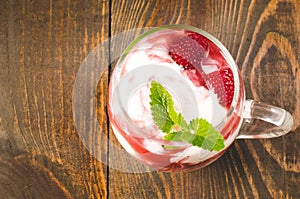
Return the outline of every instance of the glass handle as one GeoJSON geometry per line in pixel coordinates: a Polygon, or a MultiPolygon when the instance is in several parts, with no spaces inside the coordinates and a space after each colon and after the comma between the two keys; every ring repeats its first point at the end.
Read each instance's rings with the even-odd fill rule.
{"type": "Polygon", "coordinates": [[[281,108],[269,105],[251,100],[246,100],[244,106],[243,114],[244,122],[236,139],[242,139],[271,138],[281,136],[286,134],[292,129],[293,125],[293,119],[291,114],[285,110],[281,108]]]}

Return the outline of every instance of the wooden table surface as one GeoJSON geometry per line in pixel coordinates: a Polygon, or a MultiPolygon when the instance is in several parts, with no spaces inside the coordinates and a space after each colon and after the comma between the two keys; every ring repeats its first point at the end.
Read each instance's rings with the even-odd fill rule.
{"type": "Polygon", "coordinates": [[[84,1],[74,0],[54,1],[38,0],[32,1],[2,0],[0,6],[0,198],[123,198],[191,198],[300,198],[300,133],[300,49],[300,1],[296,0],[232,0],[170,0],[98,0],[84,1]],[[122,150],[110,128],[106,110],[107,87],[111,70],[114,66],[116,57],[133,38],[141,33],[143,29],[166,24],[188,24],[206,30],[216,37],[227,47],[241,70],[245,84],[247,97],[284,108],[293,114],[294,122],[292,132],[279,138],[255,140],[237,140],[222,157],[212,164],[202,169],[186,173],[166,173],[154,171],[146,172],[126,161],[123,156],[117,156],[122,150]],[[80,95],[89,97],[91,104],[83,104],[87,108],[77,116],[74,112],[74,92],[80,93],[80,88],[85,88],[80,95]],[[97,70],[90,72],[86,67],[87,57],[95,52],[97,48],[97,70]],[[135,169],[135,173],[117,169],[126,168],[135,169]],[[89,136],[84,140],[79,133],[83,131],[89,136]],[[121,34],[121,40],[108,40],[121,34]],[[96,88],[90,91],[86,88],[96,88]]]}

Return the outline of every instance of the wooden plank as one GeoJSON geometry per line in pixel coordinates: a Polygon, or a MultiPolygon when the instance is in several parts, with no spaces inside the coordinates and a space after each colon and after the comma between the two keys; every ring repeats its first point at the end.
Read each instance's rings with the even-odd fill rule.
{"type": "Polygon", "coordinates": [[[299,55],[300,49],[300,4],[298,0],[229,1],[213,0],[196,1],[192,0],[154,1],[156,0],[92,1],[10,1],[1,1],[0,12],[0,176],[0,198],[241,198],[299,198],[300,171],[299,162],[300,155],[297,147],[300,143],[299,135],[300,105],[298,100],[300,91],[299,55]],[[145,27],[150,27],[174,23],[186,23],[208,31],[224,43],[232,54],[244,77],[247,97],[282,107],[291,112],[295,121],[293,132],[283,137],[270,140],[239,140],[234,143],[223,157],[207,167],[193,172],[179,173],[145,172],[145,168],[135,165],[129,166],[132,162],[120,154],[121,148],[108,125],[106,111],[108,72],[108,65],[114,66],[117,56],[133,38],[143,32],[145,27]],[[73,93],[81,89],[76,96],[85,101],[85,109],[74,109],[73,93]],[[83,80],[77,90],[75,86],[78,79],[83,80]],[[115,40],[107,41],[110,36],[115,40]],[[89,55],[94,55],[93,59],[89,59],[89,55]]]}
{"type": "MultiPolygon", "coordinates": [[[[285,108],[292,113],[295,119],[295,124],[292,133],[282,137],[270,140],[239,140],[218,160],[206,168],[186,173],[164,173],[155,171],[146,173],[136,167],[138,173],[126,172],[115,169],[109,169],[108,194],[109,198],[244,198],[300,198],[298,190],[300,182],[299,153],[297,147],[300,141],[296,136],[299,131],[299,104],[297,100],[299,96],[299,69],[299,1],[293,1],[216,1],[179,1],[112,1],[111,30],[112,35],[132,29],[157,26],[166,24],[181,23],[189,24],[208,31],[222,42],[232,54],[242,72],[245,81],[247,97],[285,108]]],[[[126,46],[131,38],[125,36],[123,43],[119,43],[118,46],[126,46]]],[[[111,130],[109,137],[113,143],[118,144],[111,130]]],[[[110,156],[119,153],[110,149],[110,156]]],[[[136,35],[141,34],[137,30],[136,35]]],[[[112,46],[112,52],[116,47],[112,46]]],[[[119,157],[121,162],[123,157],[119,157]]]]}
{"type": "MultiPolygon", "coordinates": [[[[88,53],[101,42],[108,38],[109,6],[109,1],[91,1],[87,3],[83,1],[2,1],[0,6],[1,12],[1,42],[0,105],[0,141],[1,145],[0,170],[0,198],[106,198],[106,180],[107,176],[106,167],[88,152],[77,134],[76,127],[73,119],[72,106],[73,87],[77,72],[88,53]]],[[[107,77],[104,76],[100,83],[97,91],[103,93],[107,88],[107,77]]],[[[95,84],[96,75],[86,73],[86,84],[95,84]]],[[[105,108],[102,104],[99,108],[98,117],[105,117],[105,108]]],[[[91,126],[87,119],[89,115],[81,114],[85,118],[80,125],[91,126]]],[[[101,54],[103,63],[108,60],[108,56],[101,54]]],[[[103,119],[101,125],[106,126],[106,119],[103,119]]],[[[104,142],[101,138],[93,135],[100,142],[104,142]]],[[[91,113],[94,109],[86,112],[91,113]]],[[[105,141],[103,146],[107,146],[105,141]]]]}

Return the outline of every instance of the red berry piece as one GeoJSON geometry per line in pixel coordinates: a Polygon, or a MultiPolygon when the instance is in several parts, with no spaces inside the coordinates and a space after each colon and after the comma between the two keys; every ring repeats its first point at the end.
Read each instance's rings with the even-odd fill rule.
{"type": "Polygon", "coordinates": [[[216,94],[221,105],[227,108],[229,108],[232,102],[234,93],[234,79],[232,71],[230,68],[224,68],[226,69],[222,69],[213,72],[208,75],[208,81],[216,94]]]}
{"type": "Polygon", "coordinates": [[[208,48],[208,39],[202,35],[199,34],[194,32],[189,32],[187,33],[188,37],[189,37],[198,42],[198,44],[200,44],[206,51],[208,48]]]}
{"type": "Polygon", "coordinates": [[[206,52],[205,48],[206,46],[200,42],[200,36],[204,38],[204,37],[196,33],[188,33],[187,37],[186,35],[181,37],[172,44],[169,49],[169,54],[174,61],[179,65],[181,65],[184,70],[187,70],[187,74],[192,82],[197,86],[206,86],[205,82],[202,77],[204,74],[201,68],[201,59],[205,57],[206,52]]]}
{"type": "Polygon", "coordinates": [[[204,56],[205,51],[204,49],[198,42],[191,38],[186,36],[182,36],[170,46],[169,51],[169,53],[172,58],[176,63],[180,65],[185,69],[187,70],[192,69],[199,67],[201,67],[201,60],[204,56]]]}
{"type": "Polygon", "coordinates": [[[219,68],[227,67],[228,65],[228,64],[220,50],[218,46],[210,40],[205,37],[204,36],[194,32],[187,32],[187,35],[191,38],[198,42],[208,53],[209,57],[217,62],[219,68]]]}

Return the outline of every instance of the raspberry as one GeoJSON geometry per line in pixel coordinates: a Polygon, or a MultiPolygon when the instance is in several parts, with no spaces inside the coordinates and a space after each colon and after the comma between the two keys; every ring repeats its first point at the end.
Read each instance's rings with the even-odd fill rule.
{"type": "Polygon", "coordinates": [[[206,51],[208,48],[208,39],[202,35],[199,34],[194,32],[189,32],[187,33],[188,37],[189,37],[193,39],[198,42],[199,46],[200,44],[206,51]]]}
{"type": "Polygon", "coordinates": [[[216,93],[219,100],[219,103],[223,106],[227,108],[229,108],[232,102],[234,93],[234,79],[232,71],[230,68],[223,68],[225,69],[220,69],[209,74],[208,75],[208,81],[210,85],[213,89],[215,93],[216,93]]]}
{"type": "Polygon", "coordinates": [[[201,60],[204,56],[205,50],[197,41],[187,36],[181,36],[176,42],[171,45],[169,50],[169,54],[175,62],[179,65],[180,65],[186,70],[197,68],[201,67],[201,60]]]}
{"type": "Polygon", "coordinates": [[[212,87],[218,98],[220,104],[225,107],[229,108],[232,102],[234,93],[234,80],[232,70],[228,67],[228,63],[224,58],[220,50],[213,42],[209,40],[205,37],[197,33],[188,31],[185,36],[181,37],[172,44],[169,49],[169,54],[171,57],[177,64],[182,66],[183,70],[186,70],[189,78],[194,84],[196,86],[203,86],[207,88],[208,83],[212,87]],[[203,72],[201,64],[201,60],[207,57],[210,59],[215,61],[218,68],[218,70],[211,73],[207,75],[203,72]]]}
{"type": "Polygon", "coordinates": [[[226,60],[224,58],[221,52],[221,51],[218,46],[208,39],[202,35],[199,34],[194,32],[187,32],[187,35],[191,38],[198,42],[208,53],[208,56],[212,59],[218,62],[218,65],[220,68],[228,65],[226,60]]]}
{"type": "MultiPolygon", "coordinates": [[[[204,47],[197,41],[201,39],[195,35],[197,33],[192,33],[194,34],[188,34],[188,36],[183,36],[181,37],[172,44],[169,49],[169,54],[174,61],[179,65],[181,65],[183,69],[188,71],[188,75],[192,82],[197,86],[205,86],[206,88],[205,82],[202,77],[204,74],[201,68],[201,59],[204,58],[206,51],[204,47]]],[[[202,37],[201,35],[197,34],[198,35],[202,37]]]]}

